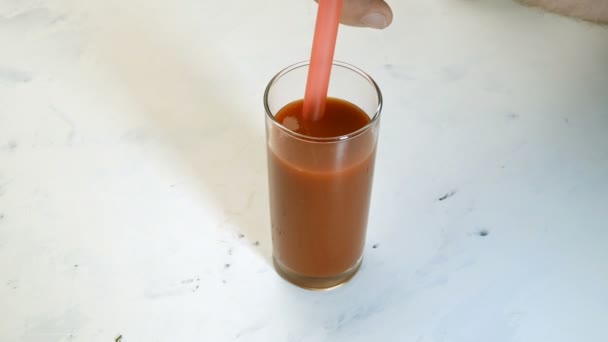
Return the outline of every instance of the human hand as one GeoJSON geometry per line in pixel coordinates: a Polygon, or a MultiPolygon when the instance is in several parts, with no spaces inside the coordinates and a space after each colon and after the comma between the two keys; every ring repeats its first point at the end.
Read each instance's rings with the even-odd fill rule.
{"type": "MultiPolygon", "coordinates": [[[[341,23],[351,26],[366,27],[382,29],[390,25],[393,17],[391,9],[385,1],[381,0],[343,0],[343,8],[341,18],[341,23]]],[[[332,0],[324,0],[328,2],[332,0]]]]}
{"type": "MultiPolygon", "coordinates": [[[[385,28],[391,24],[393,17],[391,9],[385,1],[381,0],[344,0],[341,19],[341,23],[352,26],[367,27],[380,29],[385,28]]],[[[522,3],[543,8],[551,12],[595,22],[604,23],[608,23],[608,0],[518,0],[522,3]]]]}

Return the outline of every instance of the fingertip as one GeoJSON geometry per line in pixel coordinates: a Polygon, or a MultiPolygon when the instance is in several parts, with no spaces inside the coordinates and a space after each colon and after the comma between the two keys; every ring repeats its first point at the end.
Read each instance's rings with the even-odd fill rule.
{"type": "MultiPolygon", "coordinates": [[[[383,29],[391,25],[393,18],[393,14],[389,5],[384,0],[344,0],[341,21],[342,24],[350,26],[367,27],[377,29],[383,29]]],[[[318,2],[318,0],[313,1],[318,2]]]]}
{"type": "Polygon", "coordinates": [[[388,26],[388,21],[387,17],[383,14],[378,12],[373,12],[365,15],[361,18],[361,22],[364,26],[372,28],[381,29],[382,29],[388,26]]]}
{"type": "Polygon", "coordinates": [[[365,15],[361,17],[361,23],[365,26],[378,29],[383,29],[389,26],[392,22],[393,18],[393,14],[391,9],[389,5],[384,1],[374,1],[367,11],[365,15]]]}
{"type": "Polygon", "coordinates": [[[342,23],[347,25],[372,28],[377,29],[383,29],[387,27],[392,23],[393,15],[391,8],[384,0],[345,0],[344,3],[342,18],[342,23]]]}

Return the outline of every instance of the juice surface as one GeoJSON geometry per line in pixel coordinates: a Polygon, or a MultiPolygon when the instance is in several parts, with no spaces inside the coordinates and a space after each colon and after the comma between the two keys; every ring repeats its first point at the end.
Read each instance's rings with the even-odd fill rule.
{"type": "MultiPolygon", "coordinates": [[[[347,145],[336,147],[336,159],[343,158],[342,152],[356,155],[351,159],[357,161],[340,167],[319,169],[291,163],[282,158],[269,146],[269,176],[272,232],[274,255],[277,260],[292,271],[309,277],[328,277],[340,274],[355,266],[361,257],[365,238],[373,174],[375,151],[375,140],[368,137],[361,138],[357,143],[365,142],[368,148],[362,149],[356,148],[349,150],[347,145]]],[[[302,118],[302,101],[296,101],[286,106],[276,115],[276,119],[285,126],[299,133],[317,137],[330,137],[341,136],[358,130],[370,122],[369,116],[359,108],[345,101],[336,99],[328,99],[326,110],[323,118],[315,122],[308,121],[302,118]]],[[[309,153],[318,146],[310,143],[302,146],[301,150],[290,148],[290,159],[295,155],[309,153]]],[[[351,144],[358,147],[348,140],[337,144],[351,144]]],[[[274,146],[278,150],[282,146],[274,146]]]]}
{"type": "Polygon", "coordinates": [[[317,121],[314,121],[303,118],[302,110],[303,106],[303,100],[295,101],[289,104],[280,110],[274,118],[284,126],[295,132],[309,136],[325,138],[342,136],[356,131],[365,126],[370,122],[369,116],[358,107],[344,100],[333,98],[329,98],[326,103],[325,115],[317,121]]]}

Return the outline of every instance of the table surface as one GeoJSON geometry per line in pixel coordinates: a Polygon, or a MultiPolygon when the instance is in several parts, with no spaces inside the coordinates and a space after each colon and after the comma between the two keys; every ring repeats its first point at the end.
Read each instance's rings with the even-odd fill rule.
{"type": "Polygon", "coordinates": [[[393,1],[395,24],[385,31],[342,27],[335,58],[355,64],[373,75],[384,92],[385,102],[364,263],[360,273],[350,284],[330,292],[308,292],[284,282],[272,269],[263,120],[262,93],[267,82],[279,69],[308,57],[316,9],[314,1],[97,0],[1,0],[0,9],[0,341],[412,341],[417,342],[608,341],[608,29],[504,1],[393,1]]]}

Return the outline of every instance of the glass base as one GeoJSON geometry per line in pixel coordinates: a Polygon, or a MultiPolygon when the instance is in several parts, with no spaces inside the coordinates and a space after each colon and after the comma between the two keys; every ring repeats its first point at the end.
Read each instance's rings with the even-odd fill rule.
{"type": "Polygon", "coordinates": [[[345,284],[351,280],[360,268],[362,262],[362,258],[359,259],[355,265],[346,271],[338,275],[327,277],[313,277],[300,274],[288,268],[273,256],[273,261],[275,269],[281,277],[294,285],[308,290],[319,291],[331,290],[345,284]]]}

